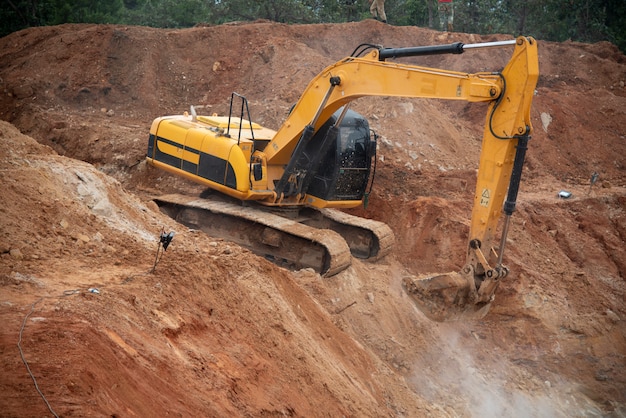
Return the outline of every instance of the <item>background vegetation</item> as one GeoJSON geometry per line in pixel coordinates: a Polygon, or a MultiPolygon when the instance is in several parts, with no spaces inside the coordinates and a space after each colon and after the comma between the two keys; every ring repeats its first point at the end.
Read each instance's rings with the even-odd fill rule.
{"type": "MultiPolygon", "coordinates": [[[[370,18],[367,0],[0,0],[0,37],[28,27],[72,23],[102,23],[140,25],[164,28],[182,28],[202,24],[219,24],[232,21],[250,21],[258,19],[266,19],[283,23],[337,23],[370,18]]],[[[582,42],[610,41],[626,53],[626,1],[619,0],[454,0],[455,11],[454,30],[460,32],[483,34],[496,33],[508,33],[516,36],[521,34],[533,36],[538,39],[562,42],[569,39],[582,42]]],[[[437,8],[437,0],[386,0],[386,10],[390,25],[412,25],[440,29],[437,8]]]]}

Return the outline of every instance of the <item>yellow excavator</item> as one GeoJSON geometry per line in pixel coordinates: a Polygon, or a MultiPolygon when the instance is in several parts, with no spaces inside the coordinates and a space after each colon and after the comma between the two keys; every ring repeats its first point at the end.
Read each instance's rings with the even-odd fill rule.
{"type": "Polygon", "coordinates": [[[510,218],[515,208],[527,146],[531,132],[530,109],[539,73],[536,41],[528,36],[512,40],[471,44],[456,43],[444,45],[390,48],[367,44],[360,45],[352,55],[326,68],[310,82],[280,128],[275,131],[252,122],[246,98],[233,92],[228,116],[199,115],[195,107],[181,115],[160,117],[154,120],[150,130],[147,159],[151,165],[207,186],[208,196],[165,195],[154,199],[162,210],[185,225],[234,241],[279,264],[294,268],[311,267],[326,277],[336,274],[349,266],[353,257],[376,259],[388,254],[394,242],[393,233],[385,223],[350,215],[340,210],[366,204],[376,169],[376,136],[365,118],[348,108],[351,102],[363,96],[382,96],[442,99],[489,103],[484,129],[468,243],[466,263],[461,271],[418,278],[405,278],[402,287],[427,317],[437,321],[480,318],[487,313],[500,281],[509,271],[502,263],[510,218]],[[480,48],[512,48],[512,57],[502,70],[473,74],[399,63],[390,59],[441,54],[457,54],[480,48]],[[504,220],[499,240],[495,233],[503,212],[504,220]]]}

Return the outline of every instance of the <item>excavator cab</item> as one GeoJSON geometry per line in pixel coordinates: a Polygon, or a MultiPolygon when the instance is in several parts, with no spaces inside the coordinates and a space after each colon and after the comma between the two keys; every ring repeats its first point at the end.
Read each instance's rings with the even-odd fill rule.
{"type": "MultiPolygon", "coordinates": [[[[328,149],[323,156],[311,182],[307,193],[327,201],[342,201],[355,200],[360,201],[364,195],[370,178],[372,163],[376,148],[375,140],[371,139],[369,125],[366,119],[356,112],[348,110],[342,120],[333,142],[328,145],[328,149]]],[[[337,111],[316,134],[309,143],[307,148],[314,150],[319,142],[318,138],[324,138],[339,116],[341,111],[337,111]]]]}

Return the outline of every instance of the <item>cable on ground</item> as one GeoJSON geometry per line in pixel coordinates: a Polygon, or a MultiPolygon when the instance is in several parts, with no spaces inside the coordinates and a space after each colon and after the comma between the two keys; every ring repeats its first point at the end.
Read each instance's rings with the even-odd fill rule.
{"type": "Polygon", "coordinates": [[[38,386],[36,379],[31,370],[25,358],[21,345],[22,337],[26,322],[29,316],[33,313],[35,305],[40,302],[44,298],[40,298],[32,304],[29,312],[24,318],[19,334],[18,344],[17,344],[20,354],[22,360],[32,380],[37,391],[41,397],[44,401],[50,412],[57,418],[60,418],[57,414],[52,408],[50,404],[38,386]]]}

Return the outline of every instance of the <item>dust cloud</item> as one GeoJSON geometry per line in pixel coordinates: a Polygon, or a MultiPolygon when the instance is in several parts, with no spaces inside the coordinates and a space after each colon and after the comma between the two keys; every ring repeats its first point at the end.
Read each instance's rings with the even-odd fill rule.
{"type": "Polygon", "coordinates": [[[433,332],[434,340],[429,351],[420,353],[426,361],[418,361],[414,366],[415,373],[408,379],[416,390],[429,401],[442,405],[453,416],[478,418],[483,417],[542,418],[602,416],[601,411],[596,408],[591,401],[578,391],[576,385],[552,374],[550,380],[540,381],[518,365],[501,358],[501,352],[473,352],[463,345],[462,338],[468,335],[478,339],[470,324],[456,322],[439,324],[433,332]]]}

